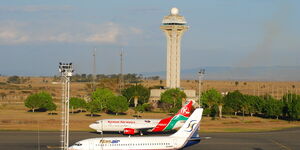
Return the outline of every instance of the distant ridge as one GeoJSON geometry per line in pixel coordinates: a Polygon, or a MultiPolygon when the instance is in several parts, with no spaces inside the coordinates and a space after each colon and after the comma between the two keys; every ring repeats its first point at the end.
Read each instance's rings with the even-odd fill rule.
{"type": "MultiPolygon", "coordinates": [[[[213,67],[200,67],[205,69],[206,70],[204,78],[206,80],[241,80],[274,81],[300,81],[300,66],[283,66],[261,67],[215,67],[211,66],[213,67]]],[[[181,79],[197,80],[198,78],[197,72],[201,69],[199,68],[194,68],[190,69],[183,69],[181,72],[181,79]]],[[[151,72],[145,73],[147,72],[140,73],[146,76],[159,76],[163,79],[165,78],[165,74],[164,70],[159,72],[151,72]]]]}

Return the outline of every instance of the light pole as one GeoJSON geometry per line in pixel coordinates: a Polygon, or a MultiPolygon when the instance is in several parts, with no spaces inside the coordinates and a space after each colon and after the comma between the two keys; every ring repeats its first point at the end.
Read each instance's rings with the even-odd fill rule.
{"type": "Polygon", "coordinates": [[[198,85],[198,91],[199,89],[198,94],[199,97],[198,98],[198,104],[200,108],[200,104],[201,92],[201,86],[203,78],[205,73],[205,69],[200,69],[200,71],[198,73],[199,78],[198,85]]]}
{"type": "Polygon", "coordinates": [[[72,63],[59,63],[59,72],[61,73],[62,91],[62,117],[61,142],[61,149],[63,150],[67,150],[69,145],[69,108],[70,90],[70,78],[72,75],[74,71],[73,68],[72,63]]]}
{"type": "Polygon", "coordinates": [[[122,90],[124,87],[124,78],[123,74],[124,70],[124,60],[123,56],[124,58],[123,51],[123,47],[120,53],[120,71],[119,84],[119,88],[120,96],[122,94],[122,90]]]}

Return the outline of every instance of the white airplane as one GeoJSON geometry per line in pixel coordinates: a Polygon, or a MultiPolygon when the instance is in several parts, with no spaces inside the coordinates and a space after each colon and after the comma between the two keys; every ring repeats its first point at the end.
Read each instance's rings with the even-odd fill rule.
{"type": "Polygon", "coordinates": [[[143,132],[159,132],[171,130],[180,128],[188,118],[190,116],[192,107],[195,103],[195,101],[194,100],[190,100],[186,102],[186,103],[178,112],[175,116],[172,116],[161,120],[159,119],[107,119],[99,120],[91,124],[90,125],[89,127],[97,131],[97,132],[110,131],[121,132],[124,134],[133,135],[137,133],[143,134],[143,132]]]}
{"type": "Polygon", "coordinates": [[[189,118],[179,130],[175,133],[169,136],[159,136],[137,137],[117,137],[97,138],[93,138],[80,141],[75,143],[74,145],[70,146],[68,150],[109,150],[107,149],[114,150],[151,150],[180,149],[193,145],[200,142],[200,138],[198,134],[198,130],[200,127],[200,121],[202,117],[203,108],[197,108],[189,118]]]}

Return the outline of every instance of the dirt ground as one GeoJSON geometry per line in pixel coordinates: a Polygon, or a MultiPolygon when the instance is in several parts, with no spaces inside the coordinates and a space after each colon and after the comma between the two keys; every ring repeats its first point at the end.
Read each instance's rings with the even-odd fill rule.
{"type": "MultiPolygon", "coordinates": [[[[61,100],[61,84],[49,77],[30,77],[29,81],[23,84],[6,84],[7,78],[2,76],[0,79],[0,130],[38,130],[36,129],[55,131],[60,130],[61,126],[60,115],[48,115],[48,112],[38,112],[34,113],[30,112],[25,108],[23,103],[27,96],[33,93],[44,91],[50,92],[54,99],[55,103],[59,104],[61,100]]],[[[203,117],[201,129],[204,132],[237,132],[260,131],[272,130],[300,126],[300,122],[289,122],[281,120],[265,119],[254,117],[244,117],[227,116],[226,118],[213,120],[208,117],[203,117]]],[[[300,94],[300,82],[258,81],[204,81],[202,85],[202,91],[214,88],[222,92],[226,92],[238,90],[245,94],[258,95],[270,94],[278,99],[284,94],[288,92],[300,94]]],[[[88,113],[82,113],[70,114],[71,130],[90,131],[88,125],[96,120],[108,118],[133,118],[133,111],[129,111],[126,115],[120,115],[118,116],[102,113],[97,117],[92,117],[84,116],[88,113]]],[[[71,97],[79,97],[89,100],[90,90],[86,83],[72,82],[71,85],[71,97]]],[[[197,80],[183,80],[181,83],[182,87],[186,89],[192,89],[198,91],[198,84],[197,80]]],[[[165,80],[144,80],[141,84],[147,87],[160,86],[165,85],[165,80]]],[[[140,115],[144,118],[165,118],[169,116],[164,113],[144,113],[140,115]]],[[[109,86],[117,87],[119,86],[113,84],[109,86]]]]}
{"type": "MultiPolygon", "coordinates": [[[[214,88],[221,92],[228,92],[238,90],[245,94],[256,95],[262,95],[269,94],[279,99],[286,93],[290,92],[300,94],[300,81],[236,81],[216,81],[204,80],[201,86],[202,91],[205,91],[209,89],[214,88]]],[[[8,77],[0,76],[0,104],[7,103],[22,103],[26,98],[30,94],[42,91],[46,91],[52,94],[55,101],[60,102],[61,96],[61,85],[59,81],[55,81],[52,77],[26,77],[29,78],[28,82],[21,84],[10,84],[6,83],[8,77]]],[[[71,82],[71,97],[79,97],[83,98],[88,99],[91,92],[91,90],[86,82],[71,82]]],[[[197,80],[182,80],[181,83],[182,88],[190,90],[195,90],[198,94],[198,89],[199,85],[197,80]]],[[[165,80],[143,80],[140,84],[147,87],[161,86],[165,86],[165,80]]],[[[103,83],[108,87],[115,91],[116,93],[120,90],[116,87],[119,87],[117,83],[103,83]]],[[[127,87],[131,84],[133,85],[135,83],[126,83],[127,87]]]]}
{"type": "MultiPolygon", "coordinates": [[[[58,115],[49,115],[48,112],[27,112],[28,109],[21,105],[17,106],[7,105],[3,108],[2,106],[0,113],[0,130],[29,130],[34,131],[38,130],[45,131],[59,131],[61,128],[61,122],[59,112],[57,111],[58,115]]],[[[266,119],[255,117],[225,116],[225,118],[213,120],[211,117],[206,117],[204,116],[201,123],[201,132],[241,132],[264,131],[277,130],[279,129],[295,127],[300,127],[300,122],[290,122],[281,120],[271,119],[266,119]]],[[[70,114],[70,130],[75,131],[92,131],[88,126],[93,122],[97,120],[111,118],[129,118],[133,119],[134,112],[132,110],[128,110],[127,115],[119,115],[117,116],[109,114],[103,113],[99,113],[100,116],[95,117],[85,116],[89,113],[86,112],[70,114]]],[[[155,119],[161,119],[169,117],[169,115],[165,113],[141,113],[142,118],[155,119]]]]}

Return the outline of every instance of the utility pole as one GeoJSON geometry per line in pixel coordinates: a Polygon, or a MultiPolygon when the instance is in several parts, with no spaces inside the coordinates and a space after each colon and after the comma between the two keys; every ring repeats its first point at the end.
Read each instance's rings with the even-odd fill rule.
{"type": "Polygon", "coordinates": [[[200,71],[198,73],[199,77],[198,86],[198,97],[199,95],[198,100],[198,104],[200,108],[200,104],[201,92],[201,86],[203,78],[205,73],[205,69],[200,69],[200,71]]]}
{"type": "Polygon", "coordinates": [[[119,84],[119,90],[121,95],[121,92],[124,87],[124,79],[123,75],[124,69],[124,64],[123,51],[124,53],[123,47],[120,53],[120,69],[119,84]]]}
{"type": "Polygon", "coordinates": [[[59,63],[59,71],[61,74],[62,92],[62,119],[61,138],[61,150],[68,150],[69,142],[69,109],[70,91],[70,78],[72,75],[74,71],[73,68],[72,63],[59,63]]]}
{"type": "Polygon", "coordinates": [[[92,84],[92,89],[94,92],[96,85],[95,86],[96,75],[96,48],[94,48],[93,55],[93,77],[92,81],[93,79],[92,84]]]}

